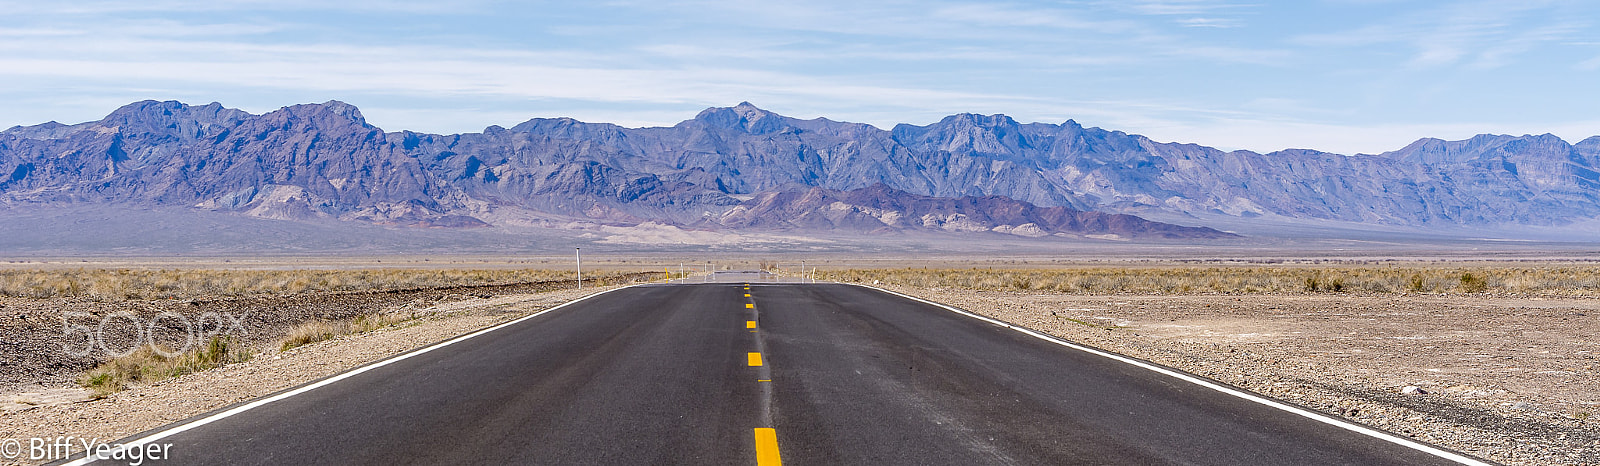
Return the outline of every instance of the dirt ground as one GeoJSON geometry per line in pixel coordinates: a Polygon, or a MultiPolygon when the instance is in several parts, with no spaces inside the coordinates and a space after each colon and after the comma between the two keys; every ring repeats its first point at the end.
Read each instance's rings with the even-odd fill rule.
{"type": "Polygon", "coordinates": [[[1567,299],[1413,296],[1279,295],[1209,296],[1072,295],[889,287],[900,292],[948,304],[1079,342],[1156,362],[1505,464],[1600,464],[1600,360],[1600,299],[1567,299]]]}

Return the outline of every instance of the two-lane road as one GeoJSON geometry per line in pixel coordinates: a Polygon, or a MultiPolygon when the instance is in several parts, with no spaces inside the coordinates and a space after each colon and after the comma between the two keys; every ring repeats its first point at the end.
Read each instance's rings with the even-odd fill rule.
{"type": "Polygon", "coordinates": [[[646,285],[609,292],[487,332],[223,416],[222,411],[130,438],[164,434],[156,443],[171,444],[169,464],[751,464],[775,446],[784,462],[801,464],[1451,464],[1438,456],[1297,414],[902,297],[851,285],[756,284],[747,289],[739,284],[646,285]]]}

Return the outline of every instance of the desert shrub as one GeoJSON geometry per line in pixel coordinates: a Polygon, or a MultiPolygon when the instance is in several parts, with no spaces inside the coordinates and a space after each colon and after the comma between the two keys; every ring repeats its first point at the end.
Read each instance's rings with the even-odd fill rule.
{"type": "Polygon", "coordinates": [[[293,348],[334,338],[351,332],[349,323],[344,322],[310,321],[298,325],[290,330],[281,341],[279,346],[281,351],[286,351],[293,348]]]}
{"type": "Polygon", "coordinates": [[[1426,291],[1424,278],[1420,273],[1411,275],[1407,280],[1406,289],[1412,292],[1421,292],[1426,291]]]}
{"type": "Polygon", "coordinates": [[[1540,266],[1536,267],[1417,265],[1386,267],[1342,266],[1328,267],[1304,267],[1282,266],[1197,267],[1181,266],[1075,267],[1028,269],[942,269],[926,268],[818,270],[818,279],[871,283],[876,280],[884,284],[979,290],[1047,290],[1070,293],[1273,293],[1352,292],[1381,294],[1401,292],[1466,293],[1496,292],[1548,296],[1600,296],[1600,266],[1540,266]]]}
{"type": "MultiPolygon", "coordinates": [[[[438,270],[414,269],[312,270],[107,269],[43,270],[13,269],[0,271],[0,295],[33,298],[80,297],[101,300],[185,298],[335,291],[349,291],[502,284],[570,280],[573,276],[571,270],[522,269],[516,270],[483,270],[461,269],[438,270]]],[[[631,273],[612,273],[585,277],[586,283],[590,280],[614,280],[631,273]]]]}
{"type": "Polygon", "coordinates": [[[303,323],[291,329],[279,343],[280,350],[284,351],[301,346],[331,339],[339,336],[369,332],[418,319],[417,314],[368,314],[345,321],[312,321],[303,323]]]}
{"type": "Polygon", "coordinates": [[[136,349],[128,354],[107,361],[87,372],[78,379],[79,384],[94,391],[102,396],[122,390],[135,383],[152,383],[164,379],[207,370],[228,364],[247,361],[253,357],[253,351],[226,337],[213,337],[198,348],[173,356],[169,350],[147,345],[136,349]]]}

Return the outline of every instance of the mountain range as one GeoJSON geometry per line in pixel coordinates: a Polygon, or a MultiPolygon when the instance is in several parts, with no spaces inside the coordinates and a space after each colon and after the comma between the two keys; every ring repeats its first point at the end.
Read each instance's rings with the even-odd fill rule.
{"type": "Polygon", "coordinates": [[[0,205],[100,204],[174,206],[284,220],[324,219],[425,227],[628,225],[650,223],[708,230],[834,231],[873,234],[901,231],[982,232],[1032,237],[1149,238],[1221,238],[1233,235],[1203,226],[1215,219],[1312,220],[1428,228],[1567,224],[1600,218],[1600,135],[1572,145],[1553,135],[1482,135],[1458,142],[1426,138],[1390,153],[1347,155],[1297,149],[1262,154],[1150,140],[1146,137],[1076,124],[1019,123],[1003,115],[956,114],[926,126],[903,124],[884,130],[865,124],[785,117],[747,104],[707,110],[672,127],[632,128],[560,118],[536,118],[512,127],[449,135],[385,131],[367,123],[356,107],[340,102],[297,105],[259,115],[221,106],[145,101],[124,106],[98,121],[66,126],[55,122],[0,131],[0,205]]]}

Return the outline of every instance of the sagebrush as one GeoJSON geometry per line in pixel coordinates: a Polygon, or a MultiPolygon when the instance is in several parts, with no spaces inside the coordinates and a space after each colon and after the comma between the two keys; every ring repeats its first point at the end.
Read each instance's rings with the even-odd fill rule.
{"type": "Polygon", "coordinates": [[[172,350],[148,345],[140,347],[124,355],[112,359],[87,372],[79,379],[79,383],[103,396],[123,389],[133,384],[157,382],[164,379],[202,371],[228,364],[247,361],[253,357],[254,351],[230,338],[222,337],[213,337],[199,347],[180,354],[174,354],[172,350]]]}
{"type": "Polygon", "coordinates": [[[334,338],[339,336],[369,332],[394,325],[416,320],[419,316],[415,314],[406,315],[400,314],[371,314],[344,321],[309,321],[296,326],[282,339],[279,345],[280,351],[286,351],[293,348],[334,338]]]}
{"type": "Polygon", "coordinates": [[[301,270],[231,270],[197,269],[159,270],[134,269],[17,270],[0,270],[0,295],[32,298],[81,297],[100,300],[183,298],[334,291],[417,288],[447,286],[503,284],[573,279],[572,270],[527,269],[499,270],[446,269],[301,270]]]}
{"type": "Polygon", "coordinates": [[[1600,266],[1505,267],[1493,266],[1469,267],[1430,266],[1370,267],[1095,267],[1032,269],[998,269],[980,268],[958,269],[919,268],[820,270],[816,274],[819,279],[912,286],[981,290],[1030,290],[1073,293],[1137,293],[1160,294],[1209,293],[1239,294],[1264,293],[1364,293],[1374,294],[1411,293],[1454,294],[1492,293],[1545,296],[1600,296],[1600,266]]]}

